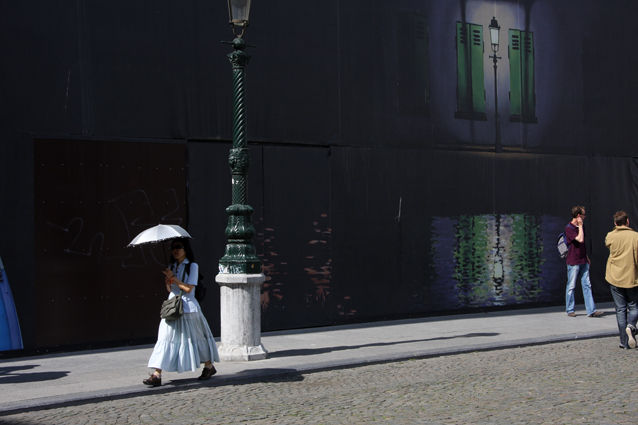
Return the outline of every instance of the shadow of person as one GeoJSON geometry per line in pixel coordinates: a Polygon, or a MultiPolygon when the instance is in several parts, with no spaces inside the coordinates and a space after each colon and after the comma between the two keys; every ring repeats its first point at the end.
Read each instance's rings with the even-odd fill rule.
{"type": "Polygon", "coordinates": [[[299,356],[321,354],[334,351],[349,350],[370,347],[378,347],[392,345],[406,344],[420,342],[425,342],[439,340],[445,340],[459,338],[486,337],[496,336],[500,333],[488,332],[478,332],[476,333],[470,333],[459,335],[443,337],[438,337],[414,340],[388,342],[384,342],[347,346],[326,347],[314,349],[295,349],[269,352],[269,357],[272,358],[276,357],[299,356]]]}
{"type": "Polygon", "coordinates": [[[261,382],[267,383],[299,382],[304,380],[303,374],[296,369],[282,368],[261,368],[244,370],[230,375],[219,374],[214,376],[209,380],[201,381],[194,377],[178,378],[167,380],[163,383],[161,387],[149,387],[148,390],[154,393],[163,393],[183,390],[192,388],[216,386],[231,385],[241,385],[261,382]]]}
{"type": "Polygon", "coordinates": [[[4,375],[12,374],[17,371],[24,370],[33,369],[37,367],[39,367],[39,365],[20,365],[18,366],[0,366],[0,377],[4,375]]]}
{"type": "Polygon", "coordinates": [[[34,382],[38,382],[59,379],[67,376],[71,372],[67,371],[41,372],[37,372],[17,373],[20,371],[34,369],[40,365],[23,365],[19,366],[0,367],[0,385],[5,384],[12,384],[34,382]]]}

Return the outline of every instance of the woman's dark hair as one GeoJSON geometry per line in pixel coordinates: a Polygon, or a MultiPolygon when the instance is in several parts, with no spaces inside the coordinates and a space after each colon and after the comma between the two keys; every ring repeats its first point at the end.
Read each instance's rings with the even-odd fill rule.
{"type": "MultiPolygon", "coordinates": [[[[171,252],[173,246],[179,244],[183,246],[185,251],[186,257],[190,262],[195,262],[195,258],[190,242],[188,238],[178,238],[180,239],[175,239],[171,241],[171,252]]],[[[175,258],[171,255],[170,262],[171,264],[176,262],[175,258]]]]}

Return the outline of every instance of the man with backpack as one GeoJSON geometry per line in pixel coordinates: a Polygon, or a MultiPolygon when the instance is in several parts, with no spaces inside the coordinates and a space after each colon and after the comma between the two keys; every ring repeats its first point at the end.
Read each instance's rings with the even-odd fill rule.
{"type": "Polygon", "coordinates": [[[589,273],[590,262],[587,253],[583,226],[583,222],[586,216],[584,206],[575,206],[571,208],[572,220],[565,226],[565,240],[569,248],[566,258],[567,272],[566,299],[566,312],[568,316],[572,317],[576,316],[574,309],[575,307],[574,292],[577,280],[580,279],[582,288],[583,296],[588,317],[597,317],[602,316],[602,312],[597,311],[592,294],[589,273]]]}
{"type": "Polygon", "coordinates": [[[620,337],[620,348],[636,348],[636,324],[638,320],[638,233],[629,227],[629,219],[626,211],[619,211],[614,214],[614,229],[608,233],[605,239],[605,244],[609,250],[609,255],[606,268],[605,278],[610,285],[611,294],[614,301],[620,337]]]}

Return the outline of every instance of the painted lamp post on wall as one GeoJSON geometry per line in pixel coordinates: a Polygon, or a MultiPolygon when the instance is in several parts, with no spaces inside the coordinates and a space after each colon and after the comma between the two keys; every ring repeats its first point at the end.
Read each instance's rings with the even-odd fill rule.
{"type": "Polygon", "coordinates": [[[502,58],[496,54],[499,49],[499,35],[500,27],[495,17],[493,17],[489,26],[491,42],[491,47],[494,55],[488,56],[493,59],[494,75],[494,95],[495,117],[495,151],[499,152],[502,150],[500,138],[498,110],[497,78],[497,60],[502,58]]]}
{"type": "Polygon", "coordinates": [[[225,232],[227,240],[224,256],[219,261],[219,273],[215,278],[220,287],[220,338],[219,353],[222,361],[242,361],[263,359],[267,357],[267,352],[261,343],[261,312],[260,305],[261,285],[265,279],[252,239],[255,232],[251,222],[252,208],[247,203],[247,176],[249,165],[249,156],[246,137],[246,107],[244,103],[245,85],[245,68],[250,57],[245,51],[246,44],[242,37],[248,25],[251,0],[228,0],[229,17],[235,37],[232,42],[233,50],[228,56],[232,65],[233,85],[233,144],[228,158],[232,176],[232,205],[226,208],[228,222],[225,232]]]}

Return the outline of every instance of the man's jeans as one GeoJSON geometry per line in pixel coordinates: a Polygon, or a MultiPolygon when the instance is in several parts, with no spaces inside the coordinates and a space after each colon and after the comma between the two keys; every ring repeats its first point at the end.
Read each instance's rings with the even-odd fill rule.
{"type": "Polygon", "coordinates": [[[625,330],[628,324],[634,325],[635,326],[638,320],[638,287],[628,288],[620,288],[610,284],[611,293],[615,306],[618,326],[621,346],[628,347],[628,337],[625,330]]]}
{"type": "Polygon", "coordinates": [[[570,313],[574,312],[575,305],[574,296],[574,292],[577,280],[580,278],[587,316],[593,314],[596,310],[596,309],[592,294],[589,276],[589,264],[583,264],[579,265],[567,265],[567,275],[568,277],[566,289],[566,312],[570,313]]]}

